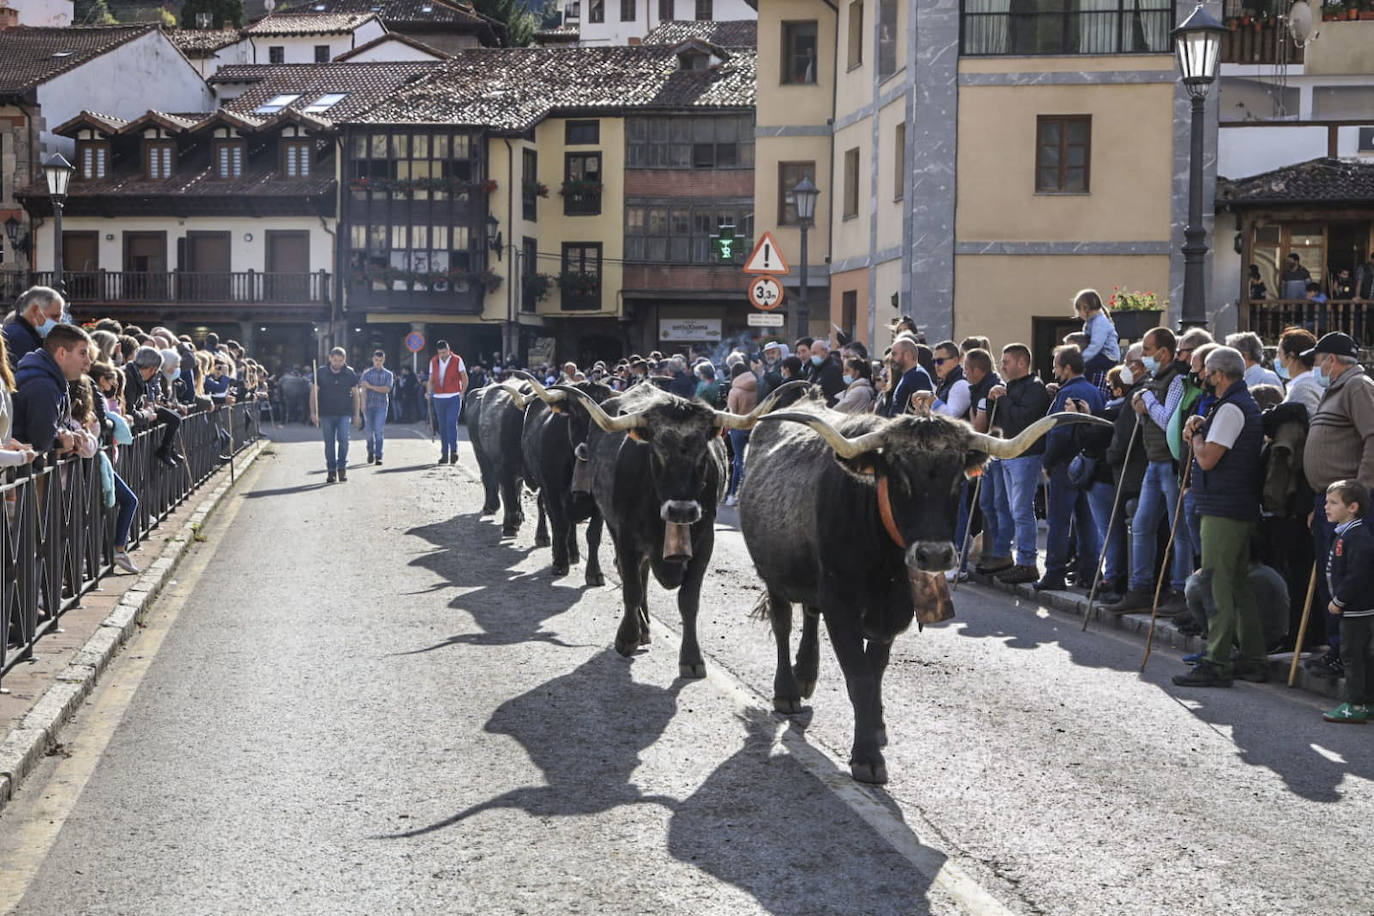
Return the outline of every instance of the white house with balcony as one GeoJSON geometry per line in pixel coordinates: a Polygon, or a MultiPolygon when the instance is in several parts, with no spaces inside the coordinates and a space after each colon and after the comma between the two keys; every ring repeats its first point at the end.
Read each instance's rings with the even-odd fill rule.
{"type": "Polygon", "coordinates": [[[327,63],[340,56],[372,42],[386,34],[386,29],[377,13],[335,13],[310,11],[271,14],[242,30],[243,39],[248,43],[248,63],[269,64],[327,63]]]}
{"type": "Polygon", "coordinates": [[[756,5],[744,0],[565,0],[563,10],[565,26],[578,26],[580,45],[626,45],[644,42],[653,31],[666,23],[682,21],[707,22],[757,21],[756,5]]]}

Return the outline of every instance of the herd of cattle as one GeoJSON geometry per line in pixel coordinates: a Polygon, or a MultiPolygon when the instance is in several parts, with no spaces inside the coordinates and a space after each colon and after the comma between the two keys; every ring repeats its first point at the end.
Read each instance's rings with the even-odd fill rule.
{"type": "Polygon", "coordinates": [[[905,414],[890,419],[833,412],[802,381],[785,384],[748,415],[735,415],[642,383],[620,394],[593,382],[546,387],[532,377],[474,390],[466,406],[467,423],[485,489],[484,514],[503,511],[503,535],[514,536],[522,523],[521,486],[538,494],[537,546],[552,546],[554,574],[564,575],[579,558],[576,524],[587,521],[586,584],[604,584],[597,556],[603,522],[610,532],[621,582],[623,614],[615,639],[616,650],[627,657],[651,641],[646,598],[650,570],[665,589],[676,589],[682,624],[680,675],[688,679],[706,676],[695,627],[701,588],[713,551],[716,512],[729,478],[722,429],[753,428],[747,451],[748,482],[739,502],[740,529],[767,594],[765,608],[779,649],[772,704],[779,712],[796,714],[817,685],[819,620],[823,617],[853,705],[856,728],[849,762],[854,779],[877,784],[888,779],[880,748],[887,742],[880,688],[893,638],[913,622],[934,623],[953,615],[943,573],[956,565],[955,530],[962,482],[989,459],[1018,456],[1058,423],[1104,422],[1081,414],[1058,414],[1041,420],[1011,441],[976,432],[966,423],[934,414],[905,414]],[[804,608],[802,636],[794,665],[790,655],[793,603],[804,608]]]}

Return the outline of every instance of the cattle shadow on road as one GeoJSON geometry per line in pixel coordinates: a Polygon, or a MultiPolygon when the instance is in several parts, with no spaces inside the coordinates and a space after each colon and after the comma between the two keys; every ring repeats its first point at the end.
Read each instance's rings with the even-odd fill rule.
{"type": "MultiPolygon", "coordinates": [[[[1233,688],[1205,689],[1173,686],[1170,676],[1187,670],[1168,649],[1157,647],[1142,679],[1173,699],[1200,722],[1224,736],[1220,729],[1230,728],[1229,739],[1244,762],[1273,771],[1293,794],[1314,802],[1333,803],[1344,799],[1341,785],[1349,775],[1374,781],[1374,756],[1369,755],[1366,730],[1325,723],[1307,695],[1237,681],[1233,688]],[[1262,714],[1257,715],[1255,691],[1264,691],[1262,714]]],[[[1138,674],[1144,645],[1105,637],[1093,627],[1081,633],[1079,621],[1052,608],[1048,617],[1038,617],[1022,608],[1019,613],[982,616],[974,612],[955,620],[959,637],[997,640],[1007,648],[1030,649],[1054,646],[1068,654],[1075,666],[1138,674]]]]}
{"type": "MultiPolygon", "coordinates": [[[[574,669],[498,706],[483,730],[512,738],[540,772],[543,784],[522,786],[467,807],[449,817],[410,831],[373,837],[385,840],[409,839],[467,826],[480,842],[483,812],[513,809],[539,819],[600,815],[628,805],[654,805],[669,812],[665,849],[674,858],[749,894],[771,913],[925,913],[930,881],[792,755],[772,753],[777,724],[767,713],[735,719],[742,729],[739,748],[701,779],[686,798],[644,793],[634,778],[676,715],[693,715],[683,708],[681,693],[690,682],[679,678],[666,687],[634,681],[631,665],[607,648],[574,669]]],[[[646,762],[649,767],[666,766],[662,757],[646,762]]]]}
{"type": "Polygon", "coordinates": [[[407,535],[425,540],[435,548],[418,555],[408,564],[431,572],[443,581],[420,594],[453,589],[463,591],[447,605],[472,617],[482,632],[457,634],[435,644],[399,654],[417,654],[455,645],[499,646],[538,641],[569,648],[574,647],[544,629],[544,622],[570,609],[582,596],[583,588],[553,586],[548,579],[512,571],[529,553],[509,540],[499,540],[499,528],[475,514],[460,514],[447,521],[408,529],[407,535]]]}

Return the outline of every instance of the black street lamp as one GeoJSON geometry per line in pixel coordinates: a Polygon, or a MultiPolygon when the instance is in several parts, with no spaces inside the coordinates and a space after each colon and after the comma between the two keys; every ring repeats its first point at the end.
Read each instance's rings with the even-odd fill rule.
{"type": "Polygon", "coordinates": [[[1182,250],[1185,268],[1180,326],[1184,329],[1206,325],[1206,295],[1204,277],[1205,257],[1208,249],[1203,221],[1203,171],[1205,118],[1204,109],[1206,96],[1218,73],[1221,39],[1227,28],[1207,12],[1200,2],[1192,12],[1172,33],[1182,82],[1191,99],[1190,171],[1189,176],[1189,221],[1184,233],[1185,241],[1182,250]]]}
{"type": "Polygon", "coordinates": [[[71,176],[75,169],[62,155],[56,153],[45,160],[42,167],[46,180],[53,208],[54,218],[54,249],[53,256],[54,278],[53,288],[62,296],[65,304],[66,296],[64,277],[62,239],[62,221],[63,209],[71,176]]]}
{"type": "Polygon", "coordinates": [[[800,232],[800,286],[797,305],[793,312],[794,316],[792,334],[792,341],[806,336],[809,318],[808,301],[808,231],[814,220],[816,204],[820,192],[808,176],[804,175],[792,189],[800,232]]]}

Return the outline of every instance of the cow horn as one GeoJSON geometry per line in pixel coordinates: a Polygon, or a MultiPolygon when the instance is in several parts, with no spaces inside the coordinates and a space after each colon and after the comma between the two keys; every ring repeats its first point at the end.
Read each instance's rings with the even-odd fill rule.
{"type": "Polygon", "coordinates": [[[546,403],[552,405],[566,400],[567,394],[563,391],[551,391],[530,374],[522,370],[516,370],[512,374],[524,380],[531,385],[536,396],[546,403]]]}
{"type": "Polygon", "coordinates": [[[499,388],[507,392],[511,397],[513,401],[519,409],[525,409],[531,400],[530,396],[523,393],[515,386],[502,382],[492,387],[499,388]]]}
{"type": "Polygon", "coordinates": [[[808,387],[808,383],[800,379],[785,383],[779,387],[747,414],[740,415],[718,410],[714,411],[716,425],[723,429],[748,429],[753,427],[759,418],[771,412],[785,394],[808,387]]]}
{"type": "Polygon", "coordinates": [[[872,431],[853,438],[847,437],[822,417],[815,414],[799,412],[772,413],[759,419],[763,420],[796,422],[812,427],[833,450],[838,457],[845,459],[853,459],[865,452],[874,450],[882,446],[884,438],[881,431],[872,431]]]}
{"type": "Polygon", "coordinates": [[[598,403],[584,392],[574,387],[561,385],[556,385],[553,390],[562,392],[569,396],[573,396],[582,403],[593,421],[604,430],[608,432],[626,432],[644,426],[646,418],[637,413],[612,417],[608,415],[598,403]]]}
{"type": "Polygon", "coordinates": [[[994,458],[1006,459],[1018,457],[1052,429],[1062,423],[1090,423],[1109,427],[1113,425],[1110,421],[1092,415],[1070,412],[1062,412],[1042,418],[1029,426],[1013,439],[1003,439],[980,433],[972,433],[974,447],[994,458]]]}

